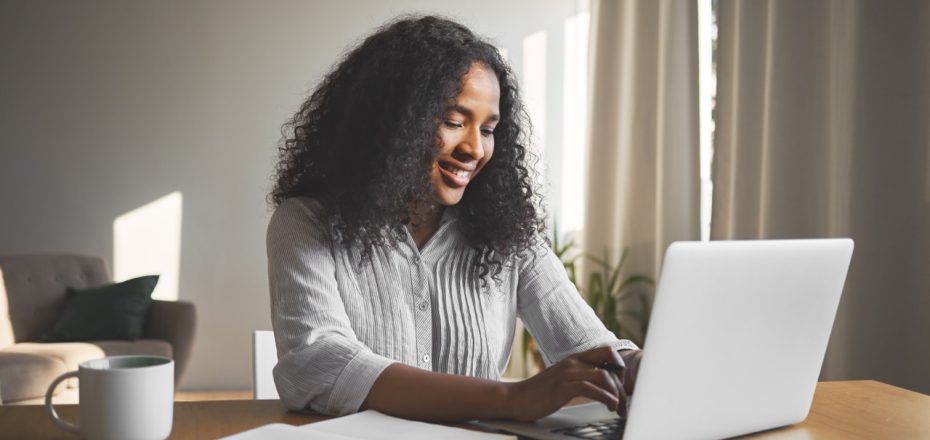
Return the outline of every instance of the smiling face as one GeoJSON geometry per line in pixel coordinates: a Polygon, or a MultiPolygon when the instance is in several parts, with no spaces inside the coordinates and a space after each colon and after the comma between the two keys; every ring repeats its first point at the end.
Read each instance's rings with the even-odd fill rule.
{"type": "Polygon", "coordinates": [[[500,118],[499,104],[500,98],[500,86],[495,73],[482,64],[474,63],[462,79],[462,90],[456,99],[454,104],[448,108],[438,128],[439,153],[433,164],[431,178],[435,192],[435,202],[446,207],[459,203],[469,182],[476,176],[489,161],[494,151],[494,130],[500,118]]]}

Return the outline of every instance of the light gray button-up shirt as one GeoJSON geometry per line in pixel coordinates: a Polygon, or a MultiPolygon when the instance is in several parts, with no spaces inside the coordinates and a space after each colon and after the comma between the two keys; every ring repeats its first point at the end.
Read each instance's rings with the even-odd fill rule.
{"type": "Polygon", "coordinates": [[[285,200],[274,213],[268,227],[267,242],[272,319],[279,359],[273,375],[282,402],[290,409],[310,408],[324,414],[341,415],[358,411],[378,375],[394,361],[433,371],[499,380],[508,362],[518,316],[535,337],[547,363],[551,364],[573,354],[601,346],[612,346],[616,349],[637,348],[631,341],[619,340],[607,330],[571,284],[560,261],[546,244],[540,244],[503,270],[499,282],[483,283],[473,275],[473,251],[466,242],[452,207],[445,210],[437,233],[419,250],[409,233],[396,247],[386,246],[375,249],[371,259],[358,264],[359,249],[346,247],[334,240],[328,225],[319,215],[320,203],[306,197],[285,200]]]}

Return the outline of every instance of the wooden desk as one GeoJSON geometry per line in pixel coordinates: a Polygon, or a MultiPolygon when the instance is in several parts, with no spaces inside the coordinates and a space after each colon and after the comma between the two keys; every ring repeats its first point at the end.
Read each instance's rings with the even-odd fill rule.
{"type": "MultiPolygon", "coordinates": [[[[818,384],[810,415],[803,423],[758,434],[748,437],[756,439],[930,439],[930,396],[913,392],[874,381],[851,381],[847,382],[825,382],[818,384]]],[[[270,423],[278,422],[300,425],[326,419],[319,415],[287,412],[278,401],[260,401],[241,400],[231,401],[176,402],[172,439],[214,439],[270,423]]],[[[77,439],[76,435],[64,433],[53,426],[41,405],[25,406],[0,406],[0,439],[77,439]]],[[[61,416],[72,421],[77,418],[77,405],[58,405],[57,410],[61,416]]]]}

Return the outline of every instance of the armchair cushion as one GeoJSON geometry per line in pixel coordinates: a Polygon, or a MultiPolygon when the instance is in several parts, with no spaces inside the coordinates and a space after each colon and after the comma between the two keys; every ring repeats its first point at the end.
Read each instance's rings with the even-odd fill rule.
{"type": "Polygon", "coordinates": [[[61,316],[50,331],[42,335],[40,342],[55,342],[109,340],[137,340],[142,334],[146,317],[151,301],[151,294],[158,280],[157,274],[93,288],[78,290],[69,287],[66,292],[65,306],[61,316]]]}
{"type": "Polygon", "coordinates": [[[2,386],[0,390],[0,403],[12,402],[44,395],[49,384],[53,378],[68,371],[63,362],[54,358],[28,353],[19,353],[0,351],[0,382],[2,386]]]}

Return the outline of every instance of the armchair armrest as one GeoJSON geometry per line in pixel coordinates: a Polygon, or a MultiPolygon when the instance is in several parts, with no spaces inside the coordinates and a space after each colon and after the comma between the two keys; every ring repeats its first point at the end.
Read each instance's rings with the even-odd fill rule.
{"type": "Polygon", "coordinates": [[[168,341],[172,347],[175,364],[175,385],[178,386],[189,361],[193,345],[196,323],[196,311],[193,303],[184,301],[169,301],[153,300],[149,309],[146,319],[142,337],[146,339],[158,339],[168,341]]]}

